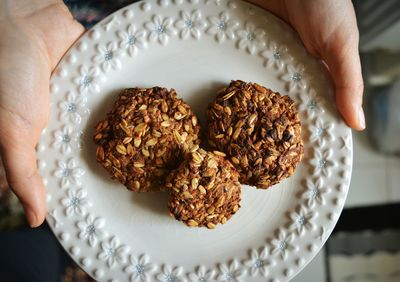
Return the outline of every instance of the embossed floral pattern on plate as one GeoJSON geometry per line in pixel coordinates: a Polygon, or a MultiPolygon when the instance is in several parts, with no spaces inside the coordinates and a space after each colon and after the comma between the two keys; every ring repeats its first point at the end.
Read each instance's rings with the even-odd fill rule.
{"type": "Polygon", "coordinates": [[[146,23],[145,26],[147,30],[149,35],[148,36],[149,41],[154,42],[156,41],[162,45],[167,45],[168,41],[171,36],[175,35],[176,31],[173,27],[173,19],[170,17],[164,17],[157,15],[153,15],[152,19],[153,20],[146,23]]]}
{"type": "Polygon", "coordinates": [[[120,40],[119,44],[120,48],[124,49],[127,51],[128,55],[132,57],[136,55],[138,51],[138,50],[143,49],[147,47],[147,43],[145,39],[147,33],[143,30],[138,30],[134,24],[129,24],[126,30],[127,31],[118,31],[118,36],[120,40]]]}
{"type": "Polygon", "coordinates": [[[175,25],[179,32],[179,35],[181,39],[187,39],[189,36],[195,39],[200,39],[202,31],[204,30],[207,24],[206,23],[202,18],[202,14],[199,10],[195,10],[191,12],[183,11],[180,12],[180,16],[181,18],[177,21],[176,21],[175,25]]]}
{"type": "Polygon", "coordinates": [[[263,29],[256,27],[250,22],[246,22],[244,26],[244,29],[240,30],[237,31],[237,35],[239,36],[238,47],[241,49],[245,50],[252,55],[253,55],[257,52],[256,51],[260,50],[266,45],[265,38],[265,32],[263,29]]]}
{"type": "Polygon", "coordinates": [[[267,277],[268,273],[268,266],[270,265],[270,261],[268,257],[269,255],[269,251],[267,247],[263,247],[258,251],[254,249],[250,249],[250,257],[244,263],[248,268],[251,276],[256,276],[261,275],[259,276],[267,277]]]}
{"type": "Polygon", "coordinates": [[[69,160],[65,162],[61,160],[60,159],[57,163],[58,168],[54,171],[54,176],[60,179],[62,179],[61,180],[60,184],[61,188],[66,188],[70,186],[71,185],[81,185],[81,179],[80,179],[85,172],[79,165],[77,161],[73,158],[70,158],[69,160]]]}
{"type": "Polygon", "coordinates": [[[208,34],[213,35],[214,35],[217,42],[221,43],[225,41],[225,39],[229,39],[231,40],[235,38],[235,32],[239,24],[236,20],[230,18],[229,14],[226,12],[222,12],[217,16],[209,17],[208,19],[210,23],[210,25],[207,31],[208,34]]]}
{"type": "MultiPolygon", "coordinates": [[[[66,249],[86,271],[100,281],[187,281],[263,281],[267,279],[282,281],[289,279],[311,259],[322,245],[331,231],[344,202],[351,173],[352,149],[351,133],[340,120],[336,109],[332,107],[331,87],[318,67],[304,52],[292,32],[270,15],[237,0],[148,0],[123,9],[107,18],[81,38],[61,63],[52,78],[52,110],[55,114],[38,147],[39,167],[48,189],[49,223],[66,249]],[[234,254],[218,259],[218,246],[212,245],[216,255],[194,263],[198,256],[197,241],[187,260],[193,264],[186,267],[186,259],[181,265],[158,258],[157,251],[144,249],[135,240],[149,241],[137,235],[138,227],[151,223],[154,229],[165,221],[150,217],[136,226],[129,225],[133,216],[141,217],[141,213],[125,215],[120,209],[126,199],[131,199],[122,189],[114,189],[110,197],[98,181],[104,181],[90,159],[91,143],[86,144],[99,112],[107,107],[112,90],[138,83],[146,85],[156,78],[159,71],[168,82],[172,74],[180,79],[170,81],[172,87],[193,88],[187,85],[191,80],[187,74],[197,73],[196,82],[201,81],[203,76],[209,77],[210,85],[224,83],[237,78],[256,80],[258,75],[259,82],[291,96],[298,106],[303,126],[306,154],[294,177],[281,185],[293,182],[297,187],[292,196],[281,198],[288,210],[276,212],[281,219],[278,225],[272,224],[273,231],[263,233],[263,240],[248,243],[250,250],[231,245],[234,254]],[[120,220],[126,224],[126,230],[116,230],[120,220]],[[209,55],[216,59],[204,68],[209,55]],[[191,64],[189,69],[182,68],[188,60],[191,64]],[[109,217],[114,211],[119,220],[109,217]],[[84,150],[79,150],[80,144],[85,145],[84,150]]],[[[183,98],[202,104],[201,100],[187,96],[186,90],[182,92],[183,98]]],[[[177,227],[163,233],[163,238],[174,232],[181,234],[177,223],[177,227]]],[[[213,236],[231,225],[234,221],[214,231],[213,236]]],[[[283,189],[273,188],[266,193],[274,195],[283,189]]],[[[237,235],[254,229],[241,228],[237,235]]],[[[200,245],[200,250],[213,244],[200,245]]],[[[254,191],[260,195],[265,195],[265,191],[254,191]]]]}
{"type": "Polygon", "coordinates": [[[66,96],[66,100],[59,102],[59,107],[60,111],[59,116],[61,121],[67,122],[71,122],[75,124],[79,124],[81,122],[82,118],[88,115],[89,111],[86,106],[87,102],[87,98],[85,96],[76,94],[75,92],[69,91],[66,96]]]}

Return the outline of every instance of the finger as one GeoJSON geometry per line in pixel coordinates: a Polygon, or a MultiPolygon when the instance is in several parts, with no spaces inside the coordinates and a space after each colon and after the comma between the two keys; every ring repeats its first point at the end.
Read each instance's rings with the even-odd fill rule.
{"type": "Polygon", "coordinates": [[[39,13],[32,15],[30,19],[41,32],[38,33],[40,41],[44,43],[44,46],[41,46],[48,56],[50,63],[51,69],[55,68],[59,61],[65,53],[71,46],[85,31],[84,27],[77,21],[73,17],[68,8],[62,1],[58,1],[55,5],[48,6],[39,13]],[[50,21],[54,25],[48,26],[50,21]],[[56,30],[59,32],[52,32],[56,30]]]}
{"type": "Polygon", "coordinates": [[[341,114],[348,125],[354,129],[359,130],[365,129],[365,118],[362,103],[364,87],[361,68],[360,58],[358,48],[358,34],[356,38],[344,44],[342,40],[338,40],[334,43],[323,50],[322,57],[328,66],[330,72],[335,84],[336,90],[336,100],[337,106],[341,114]]]}
{"type": "Polygon", "coordinates": [[[45,218],[46,214],[45,192],[42,180],[38,173],[37,169],[35,149],[31,147],[26,147],[26,144],[20,142],[6,149],[2,148],[1,152],[9,186],[17,196],[22,204],[29,224],[32,227],[36,227],[42,224],[45,218]]]}

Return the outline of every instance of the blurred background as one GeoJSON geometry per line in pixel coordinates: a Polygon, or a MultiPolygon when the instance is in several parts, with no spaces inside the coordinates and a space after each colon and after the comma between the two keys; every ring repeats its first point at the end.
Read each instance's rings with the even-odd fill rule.
{"type": "Polygon", "coordinates": [[[317,282],[321,281],[334,282],[366,282],[370,281],[389,282],[400,281],[400,91],[400,0],[353,0],[356,12],[360,34],[360,48],[365,87],[364,106],[366,114],[367,128],[364,132],[353,132],[354,158],[352,179],[345,208],[333,233],[323,250],[303,272],[292,281],[299,282],[317,282]]]}
{"type": "MultiPolygon", "coordinates": [[[[354,0],[360,32],[360,47],[365,86],[365,98],[364,102],[367,122],[367,130],[363,132],[353,132],[354,152],[354,163],[352,180],[345,208],[332,235],[321,252],[293,281],[298,282],[362,282],[367,281],[391,282],[400,281],[400,51],[400,0],[354,0]]],[[[46,224],[35,230],[27,229],[18,200],[7,190],[4,172],[0,170],[0,269],[8,269],[8,276],[0,275],[0,281],[93,281],[77,267],[65,253],[52,234],[46,224]],[[36,265],[45,265],[46,272],[40,271],[36,265]],[[15,271],[15,260],[20,263],[15,271]],[[33,253],[35,264],[31,265],[33,253]]],[[[115,10],[135,1],[131,0],[93,0],[89,1],[65,0],[77,19],[88,28],[115,10]]]]}

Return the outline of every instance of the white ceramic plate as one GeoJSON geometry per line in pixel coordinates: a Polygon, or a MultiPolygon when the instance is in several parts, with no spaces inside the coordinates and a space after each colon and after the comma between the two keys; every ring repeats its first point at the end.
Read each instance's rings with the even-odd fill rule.
{"type": "Polygon", "coordinates": [[[82,268],[100,281],[181,281],[185,280],[200,281],[285,281],[296,275],[317,253],[328,237],[338,219],[346,198],[352,168],[352,139],[350,129],[343,123],[334,106],[332,85],[321,64],[306,53],[295,33],[285,24],[267,12],[239,1],[211,0],[163,0],[139,2],[114,13],[84,35],[60,63],[51,80],[52,108],[50,122],[38,146],[39,164],[46,185],[49,214],[47,220],[63,246],[82,268]],[[120,89],[133,86],[150,87],[157,85],[174,88],[191,105],[204,124],[205,109],[217,90],[229,83],[232,78],[260,83],[272,89],[291,96],[297,102],[301,115],[305,144],[305,157],[294,176],[266,191],[243,186],[242,208],[228,223],[213,230],[201,228],[189,228],[169,217],[167,211],[167,198],[165,194],[135,194],[109,179],[108,174],[95,161],[95,147],[92,141],[94,126],[110,108],[120,89]]]}

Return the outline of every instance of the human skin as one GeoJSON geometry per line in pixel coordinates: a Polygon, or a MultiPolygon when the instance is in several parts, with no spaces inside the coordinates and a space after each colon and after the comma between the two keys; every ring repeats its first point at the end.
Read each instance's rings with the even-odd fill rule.
{"type": "Polygon", "coordinates": [[[62,56],[79,36],[83,33],[84,29],[79,23],[75,21],[62,1],[54,0],[0,0],[0,143],[0,151],[6,172],[9,185],[18,197],[24,208],[25,213],[30,226],[35,227],[42,223],[46,215],[45,192],[42,180],[37,171],[35,148],[41,132],[47,123],[49,114],[49,81],[52,71],[62,56]]]}
{"type": "MultiPolygon", "coordinates": [[[[52,71],[65,53],[84,31],[83,27],[75,21],[62,0],[0,0],[0,151],[6,171],[8,183],[23,205],[28,222],[33,227],[39,226],[46,216],[45,192],[43,184],[37,170],[35,148],[42,130],[47,125],[49,114],[49,82],[52,71]]],[[[348,125],[360,131],[365,128],[364,115],[361,107],[363,87],[358,49],[358,33],[353,6],[349,0],[334,1],[320,0],[270,0],[250,0],[254,3],[282,18],[296,29],[308,50],[316,56],[324,60],[332,75],[336,86],[336,96],[338,108],[348,125]]]]}
{"type": "Polygon", "coordinates": [[[327,0],[247,0],[273,13],[288,23],[298,32],[304,45],[311,54],[323,60],[328,68],[335,85],[336,91],[336,101],[337,107],[347,124],[354,129],[359,130],[365,129],[365,121],[364,112],[362,108],[362,101],[364,86],[362,76],[359,52],[359,35],[354,8],[350,0],[331,1],[327,0]]]}

